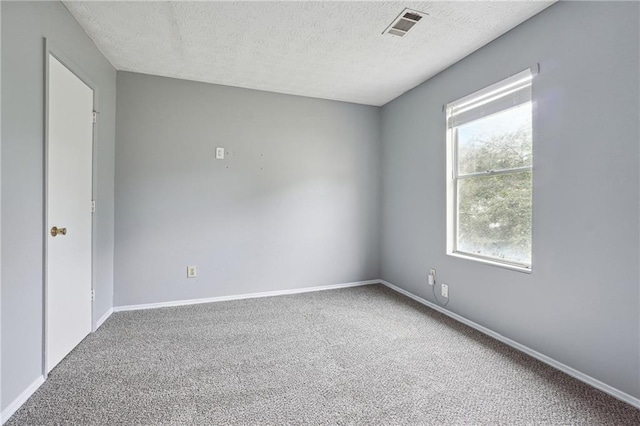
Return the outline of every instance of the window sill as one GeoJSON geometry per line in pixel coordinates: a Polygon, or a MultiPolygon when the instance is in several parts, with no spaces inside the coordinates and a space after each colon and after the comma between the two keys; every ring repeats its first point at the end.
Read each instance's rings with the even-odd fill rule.
{"type": "Polygon", "coordinates": [[[450,256],[470,260],[489,265],[528,274],[532,273],[531,267],[520,266],[489,259],[458,252],[452,252],[450,253],[446,253],[450,256]]]}

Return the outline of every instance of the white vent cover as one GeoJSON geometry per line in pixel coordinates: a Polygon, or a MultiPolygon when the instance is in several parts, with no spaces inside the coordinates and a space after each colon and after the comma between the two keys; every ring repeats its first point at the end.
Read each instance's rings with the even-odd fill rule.
{"type": "Polygon", "coordinates": [[[390,34],[394,36],[403,37],[407,34],[407,32],[425,16],[427,15],[426,13],[417,11],[411,9],[405,8],[387,28],[383,32],[383,34],[390,34]]]}

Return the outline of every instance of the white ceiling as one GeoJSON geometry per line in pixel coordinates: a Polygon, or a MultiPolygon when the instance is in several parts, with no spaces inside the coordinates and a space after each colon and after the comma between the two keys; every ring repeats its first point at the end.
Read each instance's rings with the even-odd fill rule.
{"type": "Polygon", "coordinates": [[[121,70],[290,94],[373,105],[383,105],[446,68],[552,4],[554,1],[472,2],[425,2],[329,1],[319,2],[297,1],[271,2],[218,1],[200,2],[116,2],[64,1],[65,5],[115,68],[121,70]],[[380,34],[405,7],[428,13],[404,38],[380,34]]]}

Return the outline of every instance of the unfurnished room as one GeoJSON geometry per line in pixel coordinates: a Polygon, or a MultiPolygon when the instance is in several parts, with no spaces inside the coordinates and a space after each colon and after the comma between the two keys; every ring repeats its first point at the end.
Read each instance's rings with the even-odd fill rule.
{"type": "Polygon", "coordinates": [[[2,425],[570,425],[640,425],[640,1],[5,1],[0,2],[0,417],[2,425]]]}

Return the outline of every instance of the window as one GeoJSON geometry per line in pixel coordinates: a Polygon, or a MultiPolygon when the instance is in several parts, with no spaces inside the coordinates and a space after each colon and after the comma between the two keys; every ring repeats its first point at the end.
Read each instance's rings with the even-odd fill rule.
{"type": "Polygon", "coordinates": [[[448,154],[447,222],[448,236],[447,253],[525,271],[531,270],[532,210],[532,99],[531,95],[532,73],[527,70],[447,105],[446,109],[448,154]]]}

